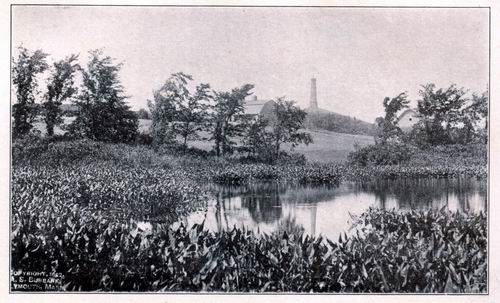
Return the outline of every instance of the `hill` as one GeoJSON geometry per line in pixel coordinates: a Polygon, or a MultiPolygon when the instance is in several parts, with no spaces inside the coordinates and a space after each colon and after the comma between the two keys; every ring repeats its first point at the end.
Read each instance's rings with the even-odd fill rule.
{"type": "Polygon", "coordinates": [[[314,111],[307,109],[308,113],[306,123],[307,127],[311,129],[321,129],[339,133],[352,134],[356,134],[372,136],[375,134],[376,128],[375,124],[366,122],[355,118],[321,109],[314,111]]]}
{"type": "MultiPolygon", "coordinates": [[[[294,152],[304,154],[309,161],[322,162],[336,162],[338,163],[346,161],[349,152],[354,151],[356,146],[362,147],[374,143],[373,137],[364,135],[357,135],[321,130],[304,130],[312,135],[314,143],[307,146],[301,144],[295,148],[294,152]]],[[[213,146],[213,142],[205,140],[190,141],[188,145],[205,150],[211,150],[213,146]]],[[[152,120],[139,119],[139,132],[148,132],[152,120]]],[[[39,121],[35,123],[35,128],[41,131],[42,134],[45,134],[45,125],[43,121],[39,121]]],[[[75,118],[71,117],[64,117],[65,124],[69,124],[75,118]]],[[[55,134],[61,134],[64,132],[60,127],[55,127],[55,134]]],[[[208,138],[208,133],[201,133],[201,138],[208,138]]],[[[289,151],[290,147],[285,145],[284,148],[289,151]]]]}
{"type": "Polygon", "coordinates": [[[305,130],[312,135],[314,143],[307,146],[303,145],[297,146],[294,151],[303,154],[309,161],[320,162],[333,162],[340,163],[346,161],[348,154],[356,149],[356,146],[363,147],[374,143],[373,137],[364,135],[357,135],[333,132],[322,130],[305,130]]]}
{"type": "MultiPolygon", "coordinates": [[[[309,161],[320,162],[334,162],[338,163],[346,161],[349,153],[355,150],[355,146],[363,147],[374,143],[373,136],[354,134],[341,133],[318,129],[313,130],[309,129],[304,131],[312,135],[314,143],[307,146],[301,144],[294,149],[294,152],[304,154],[309,161]]],[[[188,145],[205,150],[211,150],[213,146],[213,142],[205,140],[201,140],[197,141],[191,141],[188,145]]],[[[148,129],[152,121],[140,119],[139,131],[148,132],[148,129]]],[[[203,132],[199,134],[203,138],[209,138],[208,134],[203,132]]],[[[283,145],[285,149],[289,150],[291,146],[283,145]]],[[[355,120],[360,122],[367,123],[359,120],[355,120]]]]}

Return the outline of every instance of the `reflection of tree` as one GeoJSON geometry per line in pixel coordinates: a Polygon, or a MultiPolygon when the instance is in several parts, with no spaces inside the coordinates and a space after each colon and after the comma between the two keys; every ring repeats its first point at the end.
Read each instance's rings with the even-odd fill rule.
{"type": "Polygon", "coordinates": [[[456,182],[458,186],[457,187],[456,192],[458,200],[459,205],[459,209],[466,211],[469,211],[471,207],[470,203],[471,197],[472,199],[471,193],[477,191],[481,193],[484,197],[484,206],[486,209],[487,197],[487,182],[472,181],[468,179],[464,178],[458,178],[456,182]]]}
{"type": "MultiPolygon", "coordinates": [[[[225,214],[225,207],[231,210],[232,206],[231,200],[235,197],[241,197],[242,207],[248,210],[253,220],[257,223],[271,223],[276,221],[282,217],[282,204],[315,204],[319,202],[333,200],[339,194],[333,189],[339,186],[304,186],[296,184],[272,182],[272,180],[267,182],[259,182],[247,184],[239,186],[222,186],[218,187],[218,193],[216,197],[217,206],[216,213],[218,223],[222,224],[222,215],[225,214]]],[[[315,211],[316,207],[311,207],[311,220],[315,222],[315,211]]]]}
{"type": "Polygon", "coordinates": [[[327,185],[317,186],[312,186],[290,185],[287,189],[286,193],[281,195],[281,199],[291,204],[316,204],[320,202],[334,200],[338,196],[342,195],[343,193],[336,190],[338,186],[327,185]]]}
{"type": "MultiPolygon", "coordinates": [[[[220,231],[224,229],[229,229],[229,227],[226,210],[226,204],[224,200],[222,191],[216,195],[215,213],[215,217],[217,226],[217,230],[220,231]],[[222,217],[224,215],[225,227],[223,226],[222,217]]],[[[229,204],[231,201],[231,197],[229,197],[229,204]]]]}
{"type": "Polygon", "coordinates": [[[464,211],[470,208],[469,201],[472,195],[477,192],[484,196],[486,190],[483,182],[473,180],[461,177],[463,178],[445,179],[427,178],[415,179],[379,180],[371,182],[355,183],[354,187],[356,191],[360,191],[372,193],[381,201],[381,207],[386,209],[386,203],[388,196],[393,196],[398,204],[398,208],[403,209],[415,209],[438,208],[448,204],[448,200],[451,194],[456,195],[458,202],[458,209],[464,211]],[[434,203],[442,203],[437,205],[434,203]]]}
{"type": "Polygon", "coordinates": [[[276,221],[282,217],[282,211],[280,197],[280,193],[286,191],[286,188],[280,188],[279,183],[267,182],[266,183],[254,184],[246,186],[246,192],[241,194],[242,206],[243,207],[247,208],[253,220],[257,223],[271,223],[276,221]]]}
{"type": "Polygon", "coordinates": [[[373,202],[373,195],[381,203],[380,207],[385,209],[395,207],[399,209],[417,209],[440,208],[446,205],[451,209],[466,211],[473,207],[470,202],[478,196],[486,198],[486,182],[463,178],[452,179],[437,179],[433,178],[415,179],[379,180],[371,182],[353,183],[345,183],[339,187],[335,188],[318,186],[314,187],[272,182],[263,182],[253,183],[236,187],[218,187],[215,214],[218,229],[228,229],[227,216],[231,216],[231,210],[237,211],[240,206],[243,210],[247,210],[254,224],[263,223],[276,223],[284,220],[284,215],[290,209],[293,213],[289,216],[294,217],[294,212],[298,205],[309,210],[311,227],[310,231],[314,234],[316,227],[316,219],[317,203],[325,201],[333,201],[344,195],[365,194],[359,198],[364,202],[373,202]],[[392,204],[393,200],[397,205],[392,204]]]}

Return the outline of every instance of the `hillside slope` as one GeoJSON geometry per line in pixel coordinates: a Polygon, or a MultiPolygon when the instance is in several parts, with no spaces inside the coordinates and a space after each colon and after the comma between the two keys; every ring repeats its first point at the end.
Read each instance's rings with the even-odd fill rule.
{"type": "MultiPolygon", "coordinates": [[[[344,162],[347,158],[349,152],[354,151],[356,145],[360,147],[366,146],[374,143],[373,137],[365,135],[357,135],[321,130],[307,130],[305,131],[313,136],[313,143],[307,146],[301,144],[295,148],[294,152],[304,154],[309,161],[322,162],[344,162]]],[[[214,142],[203,140],[199,141],[193,141],[189,142],[190,146],[206,150],[211,150],[214,142]]],[[[139,132],[149,132],[150,120],[139,119],[139,132]]],[[[39,121],[35,123],[35,128],[41,131],[42,134],[45,134],[45,125],[43,121],[39,121]]],[[[61,134],[64,132],[60,127],[55,127],[55,134],[61,134]]],[[[75,118],[69,117],[65,117],[65,123],[68,124],[75,118]]],[[[290,150],[291,145],[283,145],[285,150],[290,150]]],[[[208,134],[202,132],[201,137],[207,138],[208,134]]]]}
{"type": "Polygon", "coordinates": [[[321,129],[335,132],[339,133],[356,134],[372,136],[375,134],[376,128],[375,124],[366,122],[349,116],[343,115],[325,110],[319,109],[321,110],[313,112],[308,109],[306,124],[308,128],[317,129],[321,129]]]}
{"type": "Polygon", "coordinates": [[[340,133],[322,130],[307,130],[306,132],[310,133],[313,138],[313,143],[307,146],[303,145],[297,146],[294,151],[305,155],[309,161],[320,162],[334,162],[338,163],[346,161],[349,153],[355,150],[355,146],[363,147],[374,143],[373,137],[364,135],[356,135],[340,133]]]}

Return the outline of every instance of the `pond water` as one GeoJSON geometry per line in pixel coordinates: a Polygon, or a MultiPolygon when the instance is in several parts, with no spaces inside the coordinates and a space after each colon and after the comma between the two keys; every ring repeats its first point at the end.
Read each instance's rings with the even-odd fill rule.
{"type": "Polygon", "coordinates": [[[218,194],[209,204],[207,211],[194,213],[182,220],[189,226],[195,223],[200,223],[205,219],[205,228],[214,231],[244,227],[259,232],[269,233],[281,228],[288,230],[299,230],[311,235],[322,235],[332,239],[337,239],[340,233],[346,231],[349,235],[349,229],[352,223],[351,215],[359,215],[371,207],[386,209],[394,209],[402,211],[416,209],[440,209],[445,206],[449,210],[465,212],[478,212],[487,210],[487,182],[473,179],[429,179],[411,179],[387,180],[372,182],[345,182],[337,187],[319,187],[303,186],[273,182],[263,182],[235,187],[218,186],[214,188],[218,194]]]}

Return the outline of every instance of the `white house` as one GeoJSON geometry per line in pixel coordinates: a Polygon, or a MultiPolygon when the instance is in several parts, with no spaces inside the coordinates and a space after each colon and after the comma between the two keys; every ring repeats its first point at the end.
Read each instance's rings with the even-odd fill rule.
{"type": "Polygon", "coordinates": [[[400,128],[400,129],[404,131],[408,131],[419,121],[418,114],[415,110],[411,109],[408,109],[403,112],[400,115],[397,120],[397,124],[400,128]]]}

